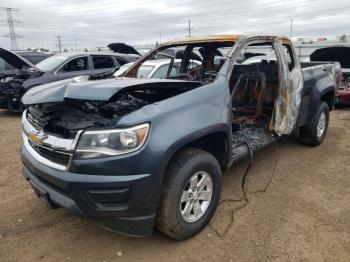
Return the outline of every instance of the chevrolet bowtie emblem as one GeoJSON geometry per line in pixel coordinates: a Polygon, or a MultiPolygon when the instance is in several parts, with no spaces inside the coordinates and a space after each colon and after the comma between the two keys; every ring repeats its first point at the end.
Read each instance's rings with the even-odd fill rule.
{"type": "Polygon", "coordinates": [[[44,135],[40,135],[37,133],[30,131],[28,136],[30,141],[35,145],[37,145],[42,144],[44,140],[47,137],[44,135]]]}

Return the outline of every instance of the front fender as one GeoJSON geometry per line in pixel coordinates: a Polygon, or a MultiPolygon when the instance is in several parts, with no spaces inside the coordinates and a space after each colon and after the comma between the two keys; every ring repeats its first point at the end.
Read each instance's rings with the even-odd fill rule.
{"type": "Polygon", "coordinates": [[[161,156],[161,161],[159,161],[159,168],[165,169],[170,159],[175,152],[187,144],[199,138],[215,132],[224,132],[230,139],[231,135],[231,97],[227,78],[223,76],[219,76],[217,80],[209,85],[205,85],[184,93],[142,108],[124,117],[118,122],[118,126],[130,126],[145,122],[151,122],[151,127],[147,143],[148,149],[156,156],[161,156]]]}

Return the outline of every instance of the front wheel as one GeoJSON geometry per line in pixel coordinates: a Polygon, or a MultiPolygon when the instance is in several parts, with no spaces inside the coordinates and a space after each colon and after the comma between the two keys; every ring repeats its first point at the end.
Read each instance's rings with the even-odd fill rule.
{"type": "Polygon", "coordinates": [[[216,209],[220,199],[222,178],[220,165],[214,156],[202,150],[189,148],[180,151],[174,156],[168,166],[165,180],[163,188],[163,197],[157,219],[157,228],[166,235],[174,239],[181,240],[188,238],[199,232],[205,227],[212,217],[216,209]]]}
{"type": "Polygon", "coordinates": [[[300,131],[300,138],[302,142],[308,145],[312,146],[316,146],[320,144],[321,144],[325,137],[328,129],[329,119],[329,109],[328,105],[324,102],[321,102],[321,103],[318,109],[315,114],[315,115],[311,124],[305,127],[302,127],[300,131]]]}

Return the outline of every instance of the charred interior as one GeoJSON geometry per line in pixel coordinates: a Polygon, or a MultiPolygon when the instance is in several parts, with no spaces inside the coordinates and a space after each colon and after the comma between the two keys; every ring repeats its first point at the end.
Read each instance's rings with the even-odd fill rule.
{"type": "Polygon", "coordinates": [[[59,137],[68,138],[74,138],[78,131],[93,127],[98,128],[112,127],[118,122],[120,118],[145,106],[171,97],[188,91],[197,87],[201,84],[197,82],[179,82],[173,83],[154,83],[126,88],[116,94],[107,101],[102,101],[67,99],[63,102],[57,103],[50,103],[38,104],[30,106],[27,111],[27,119],[36,129],[41,130],[48,134],[53,134],[59,137]]]}
{"type": "Polygon", "coordinates": [[[233,136],[233,153],[234,157],[240,154],[242,149],[246,150],[245,142],[249,142],[251,147],[256,148],[265,145],[271,141],[271,135],[269,129],[269,124],[273,116],[274,106],[279,86],[279,76],[277,59],[273,47],[271,43],[260,43],[257,45],[252,45],[245,48],[242,52],[239,60],[234,66],[230,81],[230,88],[232,96],[232,110],[233,120],[232,124],[233,136]]]}

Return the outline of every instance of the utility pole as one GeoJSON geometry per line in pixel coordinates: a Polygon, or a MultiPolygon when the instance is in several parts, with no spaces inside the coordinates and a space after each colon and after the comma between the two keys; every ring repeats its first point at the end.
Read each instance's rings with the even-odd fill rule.
{"type": "Polygon", "coordinates": [[[159,33],[159,44],[163,43],[162,42],[162,33],[160,28],[159,33]]]}
{"type": "Polygon", "coordinates": [[[75,49],[77,52],[77,39],[75,39],[75,49]]]}
{"type": "Polygon", "coordinates": [[[293,27],[293,18],[291,18],[290,25],[290,39],[292,39],[293,27]]]}
{"type": "Polygon", "coordinates": [[[7,25],[8,25],[9,30],[9,34],[4,36],[6,37],[10,37],[11,41],[10,49],[13,50],[18,50],[17,38],[22,38],[22,36],[16,34],[15,31],[15,25],[18,24],[22,24],[22,22],[16,19],[13,19],[12,14],[12,12],[18,12],[18,9],[16,8],[4,7],[0,7],[1,12],[2,11],[5,11],[7,15],[7,20],[3,20],[0,22],[2,22],[7,25]]]}
{"type": "Polygon", "coordinates": [[[59,51],[61,54],[62,50],[62,47],[61,38],[64,36],[60,35],[56,35],[55,37],[57,38],[58,42],[57,46],[59,47],[59,51]]]}
{"type": "Polygon", "coordinates": [[[188,20],[188,37],[191,37],[191,32],[193,29],[191,26],[191,22],[192,21],[188,20]]]}

